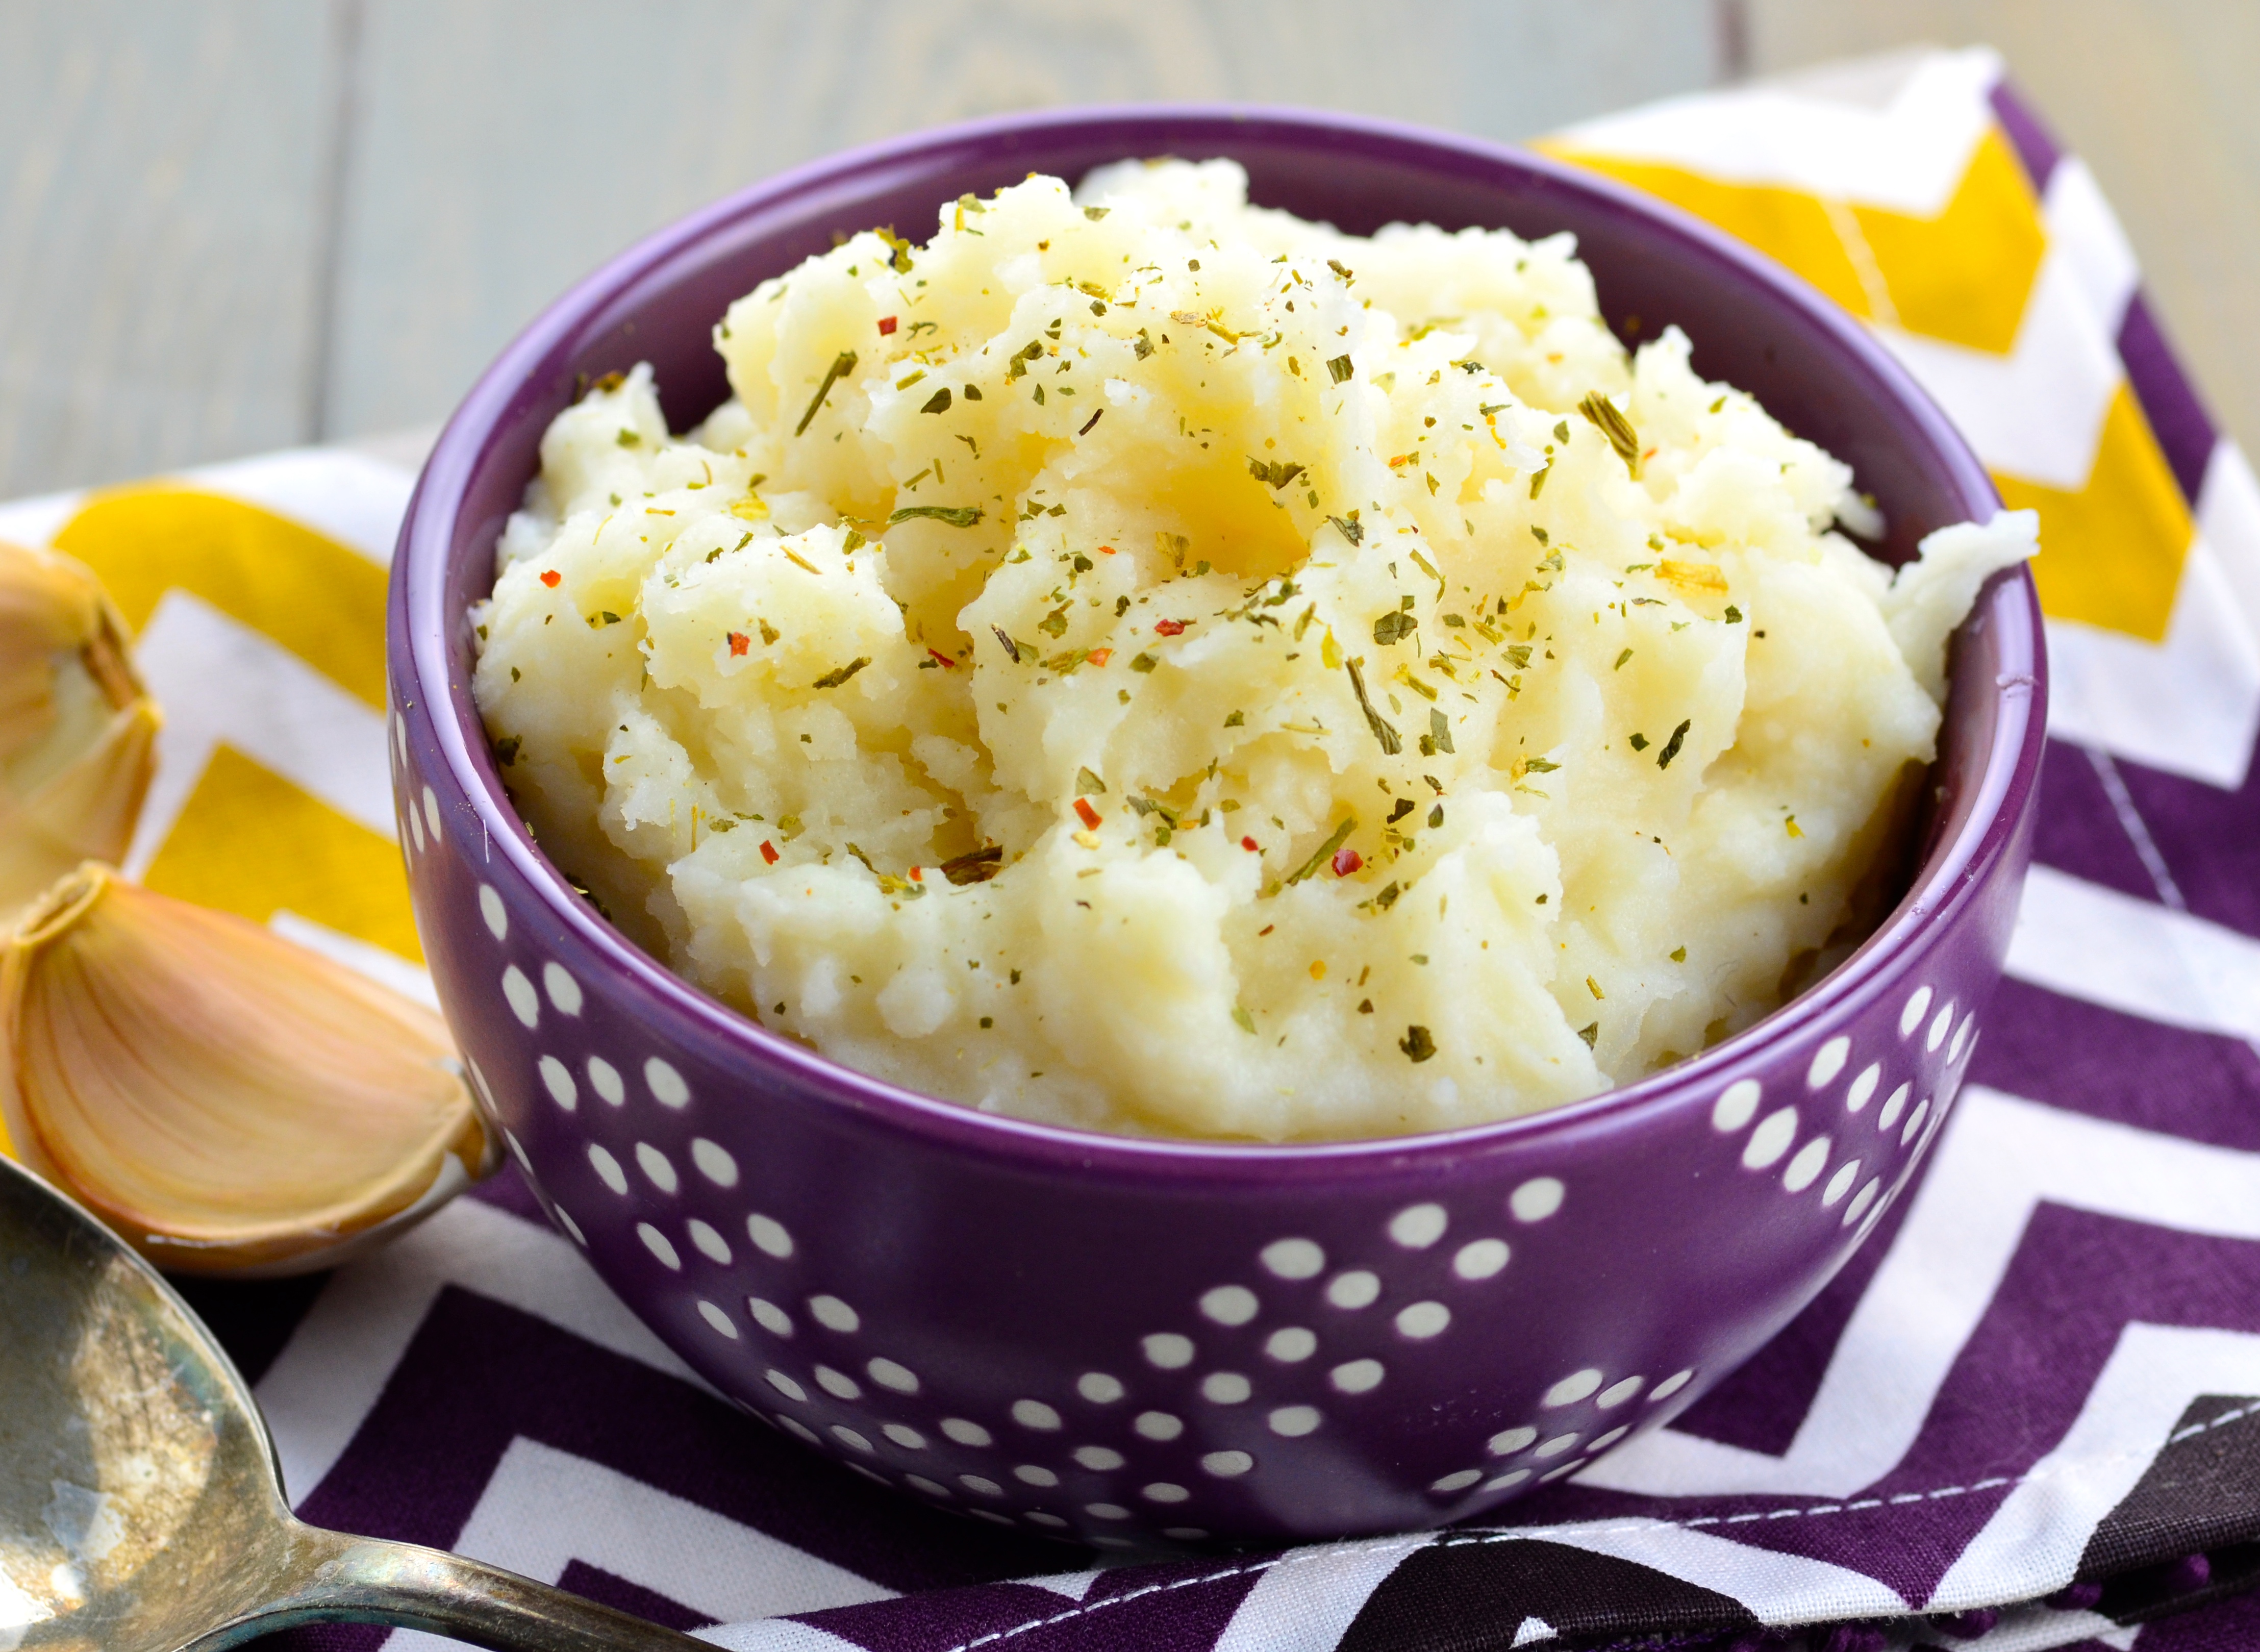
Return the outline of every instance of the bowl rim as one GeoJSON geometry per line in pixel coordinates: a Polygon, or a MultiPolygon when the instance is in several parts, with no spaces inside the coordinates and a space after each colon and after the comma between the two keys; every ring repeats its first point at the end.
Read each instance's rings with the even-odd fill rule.
{"type": "Polygon", "coordinates": [[[988,1112],[862,1073],[765,1026],[673,971],[598,916],[528,836],[503,786],[467,688],[450,677],[449,556],[460,507],[493,437],[545,359],[569,347],[624,292],[739,218],[872,179],[953,150],[1006,150],[1092,127],[1149,126],[1159,142],[1228,141],[1234,135],[1298,139],[1320,148],[1355,146],[1433,167],[1517,170],[1648,223],[1803,313],[1842,358],[1844,368],[1892,399],[1942,463],[1950,490],[1979,509],[1999,501],[1987,471],[1935,401],[1866,329],[1797,275],[1688,213],[1603,176],[1514,146],[1400,122],[1290,106],[1136,103],[1020,113],[934,127],[834,154],[757,181],[640,239],[550,303],[482,374],[443,427],[416,483],[397,538],[387,621],[397,693],[426,712],[441,764],[504,862],[572,937],[646,1004],[638,1019],[649,1027],[682,1017],[700,1042],[880,1126],[1029,1169],[1188,1181],[1333,1179],[1356,1169],[1436,1171],[1463,1160],[1634,1127],[1654,1113],[1700,1105],[1821,1020],[1853,1018],[1927,949],[2009,853],[2035,790],[2045,739],[2047,667],[2036,589],[2026,567],[1991,580],[1972,608],[1992,607],[2004,662],[1994,685],[1996,721],[1970,814],[1959,833],[1934,846],[1900,902],[1855,952],[1821,981],[1720,1043],[1632,1083],[1534,1112],[1447,1130],[1389,1137],[1276,1143],[1118,1134],[988,1112]]]}

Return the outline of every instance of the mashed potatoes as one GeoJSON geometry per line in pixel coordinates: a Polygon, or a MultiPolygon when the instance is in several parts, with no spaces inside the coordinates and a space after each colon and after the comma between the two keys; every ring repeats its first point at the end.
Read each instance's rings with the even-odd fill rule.
{"type": "Polygon", "coordinates": [[[1987,574],[2032,553],[2030,514],[1941,532],[1898,578],[1832,530],[1875,528],[1845,466],[1785,433],[1747,395],[1698,378],[1675,332],[1628,355],[1604,325],[1570,239],[1393,226],[1369,240],[1250,206],[1234,164],[1112,167],[1071,193],[1050,177],[947,205],[927,246],[865,232],[739,300],[715,332],[735,397],[687,437],[669,434],[647,369],[596,386],[547,431],[541,473],[503,538],[475,690],[512,792],[546,849],[626,932],[699,983],[844,1063],[911,1088],[1017,1115],[1121,1131],[1284,1141],[1455,1127],[1556,1105],[1647,1073],[1756,1019],[1837,933],[1935,744],[1948,637],[1987,574]]]}

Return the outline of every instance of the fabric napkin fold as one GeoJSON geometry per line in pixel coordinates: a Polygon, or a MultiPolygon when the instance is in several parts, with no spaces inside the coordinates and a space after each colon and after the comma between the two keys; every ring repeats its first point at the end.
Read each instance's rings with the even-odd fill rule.
{"type": "MultiPolygon", "coordinates": [[[[2135,261],[2091,174],[2054,144],[1985,51],[1899,55],[1735,91],[1669,101],[1570,129],[1541,147],[1691,210],[1782,260],[1867,322],[1967,433],[2010,504],[2039,510],[2054,692],[2037,853],[2005,981],[1925,1180],[1801,1319],[1692,1411],[1477,1527],[1269,1554],[1142,1564],[963,1521],[823,1462],[716,1397],[614,1299],[508,1173],[383,1253],[318,1279],[190,1291],[257,1386],[301,1513],[342,1528],[454,1548],[748,1650],[898,1652],[1334,1652],[1533,1646],[2130,1648],[2187,1652],[2260,1641],[2260,491],[2242,454],[2209,423],[2140,292],[2135,261]]],[[[287,453],[137,486],[0,505],[0,537],[63,547],[97,569],[118,600],[168,718],[148,809],[126,869],[154,887],[244,913],[429,1001],[401,874],[383,744],[384,563],[412,481],[412,455],[338,448],[287,453]]],[[[423,1636],[340,1626],[279,1638],[307,1648],[421,1644],[423,1636]]],[[[1845,1131],[1920,1129],[1885,1107],[1845,1131]]]]}

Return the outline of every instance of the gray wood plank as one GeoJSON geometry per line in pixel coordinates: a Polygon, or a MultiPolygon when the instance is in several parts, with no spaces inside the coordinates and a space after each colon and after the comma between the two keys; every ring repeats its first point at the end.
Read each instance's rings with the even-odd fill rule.
{"type": "Polygon", "coordinates": [[[1714,0],[1604,0],[1570,8],[1537,0],[1429,0],[1397,7],[1341,0],[844,0],[816,6],[776,0],[370,0],[359,62],[358,120],[347,177],[333,377],[323,424],[332,436],[368,432],[440,418],[510,336],[558,291],[640,234],[749,181],[826,152],[921,126],[1019,108],[1145,99],[1222,99],[1333,106],[1510,138],[1720,78],[1728,41],[1714,0]]]}
{"type": "Polygon", "coordinates": [[[188,6],[165,0],[11,0],[0,13],[0,497],[118,477],[290,443],[311,434],[310,375],[318,359],[318,281],[336,70],[332,5],[299,0],[236,0],[188,6]]]}
{"type": "Polygon", "coordinates": [[[2013,77],[2062,139],[2091,167],[2128,231],[2180,357],[2220,418],[2249,452],[2260,442],[2260,329],[2253,326],[2249,272],[2260,264],[2260,101],[2252,96],[2252,73],[2260,61],[2260,8],[2242,0],[1899,0],[1887,8],[1809,0],[1749,0],[1749,51],[1755,73],[1773,73],[1914,41],[1992,45],[2002,52],[2013,77]]]}

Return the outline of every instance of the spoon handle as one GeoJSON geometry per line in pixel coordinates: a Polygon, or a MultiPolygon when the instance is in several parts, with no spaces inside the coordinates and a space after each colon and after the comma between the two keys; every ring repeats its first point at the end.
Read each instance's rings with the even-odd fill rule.
{"type": "Polygon", "coordinates": [[[375,1623],[431,1632],[498,1652],[713,1652],[709,1644],[504,1570],[443,1551],[340,1534],[294,1523],[288,1555],[268,1581],[271,1598],[182,1647],[181,1652],[211,1652],[295,1625],[325,1622],[375,1623]]]}

